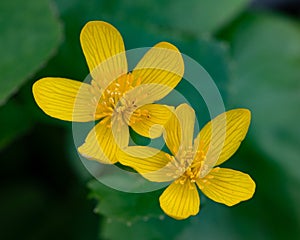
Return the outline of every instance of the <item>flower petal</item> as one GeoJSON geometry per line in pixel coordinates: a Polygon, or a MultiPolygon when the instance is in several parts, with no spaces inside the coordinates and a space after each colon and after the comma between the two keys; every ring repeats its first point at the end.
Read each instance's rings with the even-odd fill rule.
{"type": "Polygon", "coordinates": [[[105,88],[114,80],[128,71],[126,58],[125,49],[122,37],[117,29],[110,24],[105,22],[99,21],[89,21],[83,28],[81,32],[80,38],[81,44],[89,69],[92,76],[94,80],[98,83],[101,88],[105,88]]]}
{"type": "Polygon", "coordinates": [[[184,71],[184,65],[182,57],[178,49],[173,45],[166,42],[162,42],[157,44],[148,51],[140,61],[135,68],[132,73],[135,77],[140,79],[141,85],[132,91],[131,91],[130,95],[136,98],[138,107],[139,106],[156,101],[166,96],[169,92],[173,90],[180,81],[183,75],[184,71]]]}
{"type": "Polygon", "coordinates": [[[91,86],[87,84],[81,82],[68,79],[60,78],[43,78],[34,83],[32,90],[36,102],[41,109],[47,114],[52,117],[68,121],[84,122],[96,120],[95,119],[94,115],[96,106],[92,100],[93,96],[90,91],[91,86]]]}
{"type": "Polygon", "coordinates": [[[132,146],[127,148],[123,151],[118,151],[117,156],[118,161],[122,164],[128,166],[132,167],[134,169],[144,177],[149,180],[155,182],[167,182],[175,179],[172,176],[176,169],[174,165],[167,164],[170,162],[170,159],[166,153],[157,149],[144,146],[132,146]]]}
{"type": "Polygon", "coordinates": [[[226,112],[219,115],[207,124],[204,127],[200,132],[195,140],[195,145],[198,145],[198,149],[204,151],[206,154],[206,159],[203,166],[207,169],[199,176],[201,177],[205,176],[213,166],[218,165],[224,162],[230,158],[237,150],[240,146],[241,142],[245,137],[249,127],[251,116],[250,110],[244,109],[235,109],[226,112]]]}
{"type": "Polygon", "coordinates": [[[169,216],[178,220],[185,219],[192,215],[196,215],[199,211],[200,205],[200,198],[195,184],[189,181],[185,181],[182,185],[180,182],[175,181],[169,186],[168,186],[159,199],[162,210],[169,216]]]}
{"type": "Polygon", "coordinates": [[[86,158],[91,160],[95,160],[105,164],[111,164],[117,162],[116,154],[118,150],[128,146],[129,138],[129,130],[127,125],[123,124],[116,125],[111,123],[111,120],[108,116],[99,122],[89,133],[86,139],[85,138],[85,143],[78,148],[79,153],[86,158]]]}
{"type": "Polygon", "coordinates": [[[250,199],[253,195],[255,191],[255,183],[249,175],[241,172],[230,169],[222,168],[217,167],[212,170],[207,176],[202,179],[197,179],[197,184],[202,192],[208,197],[216,202],[222,203],[228,206],[232,206],[242,201],[250,199]]]}
{"type": "Polygon", "coordinates": [[[192,146],[193,136],[194,132],[195,116],[195,112],[191,107],[186,104],[181,104],[176,108],[175,113],[171,116],[169,121],[166,125],[164,135],[165,142],[171,152],[172,152],[175,157],[178,153],[178,149],[185,150],[192,146]]]}
{"type": "Polygon", "coordinates": [[[155,138],[159,137],[162,133],[165,125],[169,119],[172,113],[172,108],[171,107],[158,104],[148,104],[143,106],[136,109],[131,116],[129,123],[129,124],[133,129],[136,132],[141,135],[146,137],[155,138]]]}

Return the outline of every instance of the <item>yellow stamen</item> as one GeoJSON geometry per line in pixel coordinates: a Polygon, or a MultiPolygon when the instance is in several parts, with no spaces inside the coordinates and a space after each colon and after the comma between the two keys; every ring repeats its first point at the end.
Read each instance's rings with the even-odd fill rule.
{"type": "MultiPolygon", "coordinates": [[[[124,97],[126,93],[133,89],[141,84],[141,78],[139,77],[136,78],[130,73],[123,75],[114,81],[105,89],[101,89],[98,83],[94,80],[91,81],[91,85],[92,87],[90,91],[94,96],[92,99],[91,104],[96,108],[95,114],[95,118],[100,119],[106,117],[111,117],[116,114],[115,122],[119,125],[124,123],[129,124],[130,121],[136,122],[142,120],[143,116],[149,118],[150,116],[149,111],[145,110],[132,114],[137,107],[134,100],[126,100],[124,97]]],[[[111,128],[111,122],[106,126],[111,128]]]]}
{"type": "MultiPolygon", "coordinates": [[[[180,148],[176,157],[166,154],[166,155],[170,160],[169,164],[168,162],[169,167],[173,167],[176,169],[173,174],[172,176],[175,178],[177,183],[183,184],[187,181],[190,181],[191,183],[195,183],[197,179],[199,179],[201,172],[205,170],[207,166],[204,163],[205,158],[205,154],[203,151],[199,150],[193,151],[193,147],[187,147],[189,148],[185,149],[180,148]]],[[[206,182],[209,180],[205,180],[206,182]]]]}

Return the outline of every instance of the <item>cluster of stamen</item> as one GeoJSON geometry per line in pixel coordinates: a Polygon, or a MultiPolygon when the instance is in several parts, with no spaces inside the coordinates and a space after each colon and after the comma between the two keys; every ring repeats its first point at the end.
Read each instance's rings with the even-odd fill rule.
{"type": "Polygon", "coordinates": [[[204,151],[200,150],[193,150],[193,146],[186,149],[185,150],[179,149],[178,153],[176,157],[166,154],[166,155],[170,160],[168,164],[168,167],[174,168],[174,172],[173,172],[168,175],[177,180],[174,181],[177,183],[183,184],[187,181],[190,181],[192,183],[196,182],[196,181],[200,176],[202,172],[207,170],[207,166],[205,164],[205,155],[204,151]]]}
{"type": "Polygon", "coordinates": [[[129,121],[129,125],[133,124],[140,121],[144,118],[151,118],[151,116],[148,110],[146,109],[137,109],[130,117],[129,121]]]}
{"type": "MultiPolygon", "coordinates": [[[[93,80],[91,84],[92,85],[91,92],[94,96],[92,103],[96,107],[95,118],[100,119],[106,117],[112,117],[115,122],[120,125],[125,124],[129,125],[138,121],[145,117],[150,119],[150,115],[148,110],[144,110],[138,109],[137,111],[136,98],[139,97],[137,92],[133,98],[126,98],[126,93],[135,88],[141,86],[141,78],[137,77],[130,73],[121,76],[110,84],[110,85],[103,90],[99,86],[97,82],[93,80]]],[[[106,118],[106,120],[100,122],[107,125],[107,127],[111,127],[112,123],[111,118],[106,118]]]]}

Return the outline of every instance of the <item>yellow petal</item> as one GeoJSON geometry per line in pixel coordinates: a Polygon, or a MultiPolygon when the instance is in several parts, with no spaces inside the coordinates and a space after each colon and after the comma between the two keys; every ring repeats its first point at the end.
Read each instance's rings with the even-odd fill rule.
{"type": "Polygon", "coordinates": [[[126,148],[124,151],[118,151],[117,156],[118,161],[122,164],[128,166],[132,167],[134,169],[144,177],[149,180],[155,182],[166,182],[174,180],[173,174],[176,170],[174,165],[169,164],[170,160],[169,155],[164,152],[157,149],[152,148],[144,146],[134,146],[126,148]]]}
{"type": "Polygon", "coordinates": [[[251,199],[255,191],[255,183],[249,175],[235,170],[217,167],[217,168],[212,169],[208,175],[202,179],[197,179],[197,184],[202,192],[208,197],[216,202],[224,204],[228,206],[232,206],[239,203],[239,202],[251,199]]]}
{"type": "Polygon", "coordinates": [[[131,116],[129,123],[129,124],[133,129],[135,131],[139,134],[146,137],[155,138],[159,137],[162,133],[163,129],[165,126],[170,117],[172,112],[171,113],[172,108],[171,107],[158,104],[148,104],[143,106],[136,109],[131,116]]]}
{"type": "Polygon", "coordinates": [[[108,23],[100,21],[89,21],[83,28],[81,32],[80,39],[82,48],[91,74],[94,80],[98,83],[101,88],[106,88],[111,82],[128,71],[127,66],[127,62],[125,53],[125,49],[122,37],[117,29],[108,23]]]}
{"type": "Polygon", "coordinates": [[[61,78],[43,78],[34,83],[33,88],[33,94],[36,102],[41,109],[47,114],[52,117],[68,121],[84,122],[91,121],[95,120],[94,114],[96,105],[92,100],[93,96],[90,91],[91,86],[87,84],[77,81],[61,78]]]}
{"type": "Polygon", "coordinates": [[[78,148],[79,153],[86,158],[91,160],[95,160],[105,164],[111,164],[117,162],[116,154],[118,150],[128,146],[129,138],[129,133],[128,126],[124,124],[117,125],[111,124],[111,120],[108,116],[99,122],[89,133],[86,139],[85,138],[85,143],[78,148]]]}
{"type": "Polygon", "coordinates": [[[149,103],[151,103],[162,98],[175,88],[181,79],[183,75],[184,71],[184,65],[182,57],[178,49],[173,45],[166,42],[162,42],[157,44],[148,51],[135,68],[132,73],[135,77],[140,79],[141,85],[135,89],[131,91],[130,95],[134,98],[136,98],[136,104],[139,106],[149,103]]]}
{"type": "Polygon", "coordinates": [[[249,127],[251,116],[250,110],[245,109],[236,109],[225,112],[219,115],[207,124],[203,128],[195,140],[195,145],[198,145],[198,149],[204,151],[206,154],[206,159],[204,165],[206,169],[200,176],[201,177],[205,176],[208,172],[214,165],[218,165],[229,159],[237,150],[240,146],[241,142],[245,137],[249,127]]]}
{"type": "Polygon", "coordinates": [[[195,117],[195,112],[191,107],[186,104],[181,104],[176,108],[175,113],[171,116],[169,121],[166,125],[164,135],[165,142],[171,152],[176,156],[179,148],[183,151],[191,147],[193,138],[194,131],[195,117]]]}
{"type": "Polygon", "coordinates": [[[169,216],[178,220],[185,219],[192,215],[196,215],[199,211],[200,205],[200,198],[195,184],[190,182],[191,181],[186,181],[182,184],[176,181],[169,186],[167,188],[159,198],[161,208],[169,216]]]}

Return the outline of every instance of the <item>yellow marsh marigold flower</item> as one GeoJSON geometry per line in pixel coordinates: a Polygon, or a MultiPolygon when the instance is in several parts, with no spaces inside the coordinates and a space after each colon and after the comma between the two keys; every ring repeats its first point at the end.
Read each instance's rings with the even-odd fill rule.
{"type": "Polygon", "coordinates": [[[128,126],[132,127],[135,132],[147,137],[158,137],[162,132],[162,128],[151,128],[157,124],[163,126],[171,115],[169,107],[152,103],[166,96],[179,82],[183,76],[184,68],[183,59],[177,48],[168,42],[159,42],[147,52],[131,73],[129,73],[123,40],[118,30],[108,23],[100,21],[90,21],[83,27],[80,37],[81,44],[92,78],[91,84],[84,83],[68,79],[50,77],[41,79],[33,85],[33,95],[39,107],[47,114],[58,119],[77,122],[100,121],[89,133],[83,145],[77,149],[85,157],[105,163],[113,163],[117,161],[115,155],[118,148],[128,146],[129,136],[128,126]]]}
{"type": "Polygon", "coordinates": [[[250,111],[245,109],[234,109],[221,114],[205,125],[193,142],[195,114],[192,108],[184,103],[176,108],[175,112],[166,126],[166,130],[164,136],[166,144],[172,155],[153,148],[142,146],[135,146],[126,148],[125,152],[119,150],[118,155],[119,161],[123,164],[132,167],[150,181],[159,182],[165,182],[172,181],[160,197],[160,206],[166,214],[176,219],[184,219],[199,212],[200,204],[200,199],[196,185],[206,196],[215,201],[230,206],[249,199],[253,196],[255,189],[255,184],[249,175],[241,172],[225,168],[216,167],[229,159],[236,151],[247,133],[250,122],[250,111]]]}

